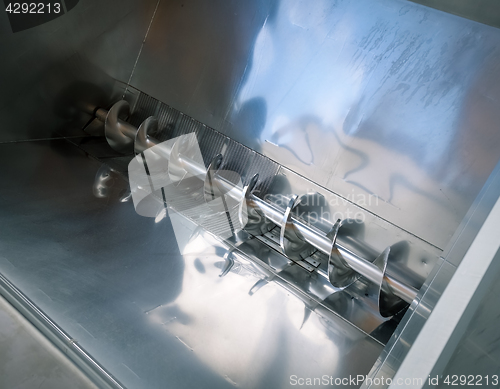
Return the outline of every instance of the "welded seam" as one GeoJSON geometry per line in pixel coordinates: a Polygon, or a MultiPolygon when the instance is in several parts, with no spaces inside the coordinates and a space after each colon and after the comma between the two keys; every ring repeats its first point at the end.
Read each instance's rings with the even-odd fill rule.
{"type": "Polygon", "coordinates": [[[155,16],[161,0],[158,0],[147,30],[138,53],[137,57],[132,70],[131,74],[127,83],[127,85],[122,96],[123,100],[130,86],[131,81],[138,63],[141,54],[145,43],[152,25],[155,16]]]}
{"type": "Polygon", "coordinates": [[[15,143],[32,142],[43,141],[58,140],[75,139],[82,138],[86,138],[89,136],[83,135],[76,135],[74,136],[69,136],[71,137],[66,136],[58,137],[40,138],[34,139],[22,139],[18,140],[0,141],[0,144],[10,144],[15,143]]]}

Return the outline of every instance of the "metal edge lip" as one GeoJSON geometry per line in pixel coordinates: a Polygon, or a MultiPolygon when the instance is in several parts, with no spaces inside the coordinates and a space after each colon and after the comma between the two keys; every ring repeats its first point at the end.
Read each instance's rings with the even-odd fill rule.
{"type": "Polygon", "coordinates": [[[483,298],[499,269],[500,265],[496,260],[500,249],[500,239],[496,234],[496,227],[500,219],[500,198],[497,198],[490,212],[470,246],[452,278],[446,287],[395,374],[394,381],[411,371],[414,377],[423,377],[423,382],[432,374],[441,372],[448,362],[457,346],[476,309],[478,308],[476,298],[483,298]],[[419,358],[424,348],[427,352],[425,361],[419,358]],[[436,325],[439,324],[439,333],[436,337],[436,325]],[[431,343],[433,348],[428,348],[431,343]]]}
{"type": "Polygon", "coordinates": [[[123,389],[127,389],[118,380],[94,359],[84,348],[79,345],[77,341],[68,334],[51,319],[35,304],[2,274],[0,272],[0,294],[12,305],[32,324],[62,352],[96,385],[100,388],[123,389]]]}

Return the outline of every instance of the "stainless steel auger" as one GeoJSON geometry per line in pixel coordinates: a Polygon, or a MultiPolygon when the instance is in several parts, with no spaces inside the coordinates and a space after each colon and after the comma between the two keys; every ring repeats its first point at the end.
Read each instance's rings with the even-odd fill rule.
{"type": "MultiPolygon", "coordinates": [[[[217,154],[207,168],[192,159],[181,142],[176,142],[170,147],[161,147],[158,151],[169,164],[169,171],[175,171],[178,178],[185,172],[204,180],[204,193],[207,203],[217,197],[229,196],[239,204],[239,212],[240,222],[246,231],[254,235],[261,235],[276,225],[280,228],[279,244],[283,254],[293,261],[300,261],[305,253],[312,253],[316,249],[328,255],[328,278],[332,285],[339,288],[346,288],[361,277],[367,278],[378,291],[378,304],[381,315],[385,317],[391,316],[416,298],[418,290],[396,279],[387,273],[387,265],[391,247],[387,247],[374,261],[364,259],[337,241],[337,237],[343,222],[338,219],[327,234],[293,214],[303,199],[297,195],[287,198],[288,203],[284,211],[278,207],[256,196],[253,192],[258,181],[258,174],[254,175],[243,188],[236,188],[234,183],[217,174],[224,156],[217,154]],[[242,209],[245,204],[247,211],[244,216],[242,209]]],[[[110,146],[115,150],[122,153],[140,153],[161,143],[149,135],[158,129],[158,121],[153,117],[148,117],[137,129],[126,121],[130,114],[129,104],[123,100],[114,104],[110,110],[98,109],[95,116],[105,123],[105,136],[110,146]]]]}

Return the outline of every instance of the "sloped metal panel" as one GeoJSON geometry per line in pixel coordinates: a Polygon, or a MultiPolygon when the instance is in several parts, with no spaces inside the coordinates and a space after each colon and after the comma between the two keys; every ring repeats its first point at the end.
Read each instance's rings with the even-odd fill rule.
{"type": "Polygon", "coordinates": [[[65,140],[22,142],[0,145],[0,160],[6,168],[2,170],[0,222],[5,226],[0,247],[0,272],[5,276],[72,337],[74,343],[82,347],[127,388],[162,388],[166,386],[177,388],[276,388],[293,386],[293,378],[322,377],[342,378],[366,374],[382,350],[384,344],[322,306],[310,307],[284,282],[271,282],[254,293],[249,293],[253,286],[269,274],[238,253],[234,270],[219,278],[221,263],[228,248],[215,238],[202,234],[190,241],[181,254],[171,219],[159,220],[138,216],[131,201],[119,201],[128,185],[125,179],[113,173],[105,192],[99,197],[92,192],[95,176],[102,164],[65,140]]]}
{"type": "Polygon", "coordinates": [[[171,1],[161,3],[131,81],[133,86],[174,107],[344,197],[377,195],[380,200],[376,206],[365,206],[368,210],[439,248],[444,248],[500,157],[500,134],[497,130],[500,112],[497,108],[500,92],[499,62],[500,33],[497,29],[413,3],[398,0],[314,2],[294,0],[272,1],[256,2],[197,1],[193,2],[171,1]]]}

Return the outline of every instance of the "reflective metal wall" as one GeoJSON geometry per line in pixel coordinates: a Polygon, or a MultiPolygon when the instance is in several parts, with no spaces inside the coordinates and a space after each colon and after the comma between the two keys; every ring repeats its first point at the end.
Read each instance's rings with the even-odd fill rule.
{"type": "Polygon", "coordinates": [[[356,199],[376,195],[381,200],[364,208],[441,249],[445,247],[499,158],[500,142],[498,100],[500,96],[500,30],[410,2],[394,0],[360,1],[308,1],[291,0],[231,1],[190,1],[161,1],[131,80],[131,85],[237,140],[345,198],[356,199]]]}
{"type": "MultiPolygon", "coordinates": [[[[488,385],[498,381],[498,375],[496,379],[491,377],[492,373],[497,373],[500,365],[500,338],[498,335],[498,330],[500,322],[500,307],[497,299],[500,292],[500,274],[497,273],[494,277],[495,280],[481,301],[477,303],[477,308],[472,319],[442,372],[442,376],[463,375],[467,375],[469,378],[472,373],[479,384],[481,379],[485,381],[483,385],[486,385],[486,376],[490,375],[488,385]]],[[[496,263],[500,262],[500,255],[497,253],[496,263]]],[[[437,387],[441,388],[445,387],[444,381],[437,387]]]]}
{"type": "MultiPolygon", "coordinates": [[[[491,213],[500,195],[500,164],[497,165],[459,226],[439,262],[421,289],[421,298],[412,304],[390,340],[374,365],[369,375],[371,378],[393,377],[403,363],[422,328],[435,308],[437,303],[451,280],[457,275],[462,278],[467,286],[476,277],[469,272],[457,269],[477,237],[482,227],[491,213]]],[[[457,349],[451,348],[447,356],[450,360],[446,370],[451,374],[457,374],[457,368],[468,364],[468,368],[459,374],[465,374],[476,367],[478,373],[493,372],[497,350],[498,339],[491,335],[492,328],[497,328],[498,317],[494,317],[498,310],[491,301],[498,284],[491,281],[498,272],[493,265],[498,259],[492,261],[490,279],[481,281],[475,293],[482,292],[483,296],[472,299],[456,298],[456,302],[441,307],[442,311],[456,312],[460,304],[469,301],[469,308],[475,316],[470,323],[457,325],[456,329],[462,331],[462,335],[456,334],[454,339],[457,349]],[[476,356],[481,364],[480,368],[476,361],[472,361],[476,356]],[[470,348],[475,348],[474,353],[470,352],[470,348]],[[483,291],[490,288],[489,293],[483,291]],[[466,350],[466,354],[458,355],[466,350]],[[484,345],[489,341],[489,347],[484,345]]],[[[372,383],[364,383],[363,388],[380,388],[385,386],[372,383]]],[[[470,321],[470,311],[462,317],[470,321]]],[[[484,254],[476,257],[480,260],[484,259],[484,254]]],[[[441,325],[439,334],[443,334],[441,325]]],[[[432,352],[437,353],[435,347],[432,352]]]]}
{"type": "Polygon", "coordinates": [[[56,136],[84,135],[80,131],[89,120],[95,106],[106,106],[121,96],[129,79],[158,0],[139,1],[135,0],[106,1],[86,0],[80,2],[65,14],[47,23],[13,34],[6,12],[0,12],[0,141],[9,141],[46,138],[56,136]]]}

